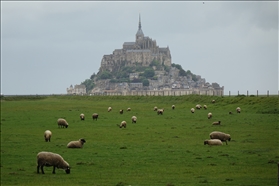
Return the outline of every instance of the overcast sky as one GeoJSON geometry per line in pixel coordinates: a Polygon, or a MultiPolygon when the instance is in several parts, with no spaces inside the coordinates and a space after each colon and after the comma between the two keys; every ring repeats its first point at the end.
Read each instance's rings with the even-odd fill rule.
{"type": "Polygon", "coordinates": [[[139,12],[141,16],[141,24],[144,35],[156,40],[158,47],[170,47],[172,63],[180,64],[185,71],[189,70],[195,74],[200,75],[210,83],[216,82],[225,89],[225,94],[237,94],[237,90],[244,95],[248,89],[249,94],[256,94],[257,89],[260,94],[266,94],[267,90],[272,94],[278,94],[278,2],[228,2],[211,2],[205,1],[187,2],[95,2],[91,1],[79,2],[70,1],[66,2],[1,2],[1,94],[65,94],[68,86],[79,84],[99,70],[103,55],[110,54],[116,49],[121,49],[124,42],[133,42],[138,28],[139,12]]]}

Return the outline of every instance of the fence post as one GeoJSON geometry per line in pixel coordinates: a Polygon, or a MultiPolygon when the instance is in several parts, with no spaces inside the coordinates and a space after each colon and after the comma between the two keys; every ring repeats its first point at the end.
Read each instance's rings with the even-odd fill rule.
{"type": "Polygon", "coordinates": [[[238,92],[238,97],[239,95],[239,90],[238,92]]]}
{"type": "Polygon", "coordinates": [[[257,91],[257,98],[258,96],[258,89],[257,91]]]}
{"type": "Polygon", "coordinates": [[[267,97],[269,97],[269,89],[267,92],[267,97]]]}
{"type": "Polygon", "coordinates": [[[248,93],[248,89],[247,92],[247,98],[249,94],[248,93]]]}

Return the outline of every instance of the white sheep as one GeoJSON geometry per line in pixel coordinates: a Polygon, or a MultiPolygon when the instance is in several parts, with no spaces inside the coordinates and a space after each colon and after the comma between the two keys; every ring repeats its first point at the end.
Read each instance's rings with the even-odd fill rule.
{"type": "Polygon", "coordinates": [[[131,108],[127,108],[127,111],[131,111],[131,108]]]}
{"type": "Polygon", "coordinates": [[[208,113],[208,119],[211,119],[212,117],[212,113],[208,113]]]}
{"type": "Polygon", "coordinates": [[[51,136],[52,136],[52,132],[50,130],[46,130],[44,133],[44,137],[46,142],[50,142],[51,136]]]}
{"type": "Polygon", "coordinates": [[[59,168],[64,169],[67,174],[71,173],[70,172],[70,168],[69,164],[65,161],[61,155],[55,153],[49,152],[39,152],[37,155],[37,173],[39,173],[39,169],[41,168],[41,171],[43,175],[44,173],[43,167],[45,166],[50,167],[48,166],[53,166],[53,172],[51,173],[55,174],[55,168],[59,168]]]}
{"type": "Polygon", "coordinates": [[[230,134],[222,133],[224,132],[215,131],[213,132],[211,132],[209,136],[210,136],[211,139],[218,139],[222,141],[222,142],[226,142],[227,145],[227,140],[230,141],[231,139],[230,134]]]}
{"type": "Polygon", "coordinates": [[[69,125],[65,119],[61,118],[60,117],[57,121],[58,125],[58,127],[62,128],[66,127],[64,128],[68,128],[69,125]]]}
{"type": "Polygon", "coordinates": [[[97,113],[93,113],[92,116],[93,121],[95,119],[97,122],[98,116],[98,114],[97,113]]]}
{"type": "Polygon", "coordinates": [[[196,109],[200,109],[201,107],[200,103],[199,105],[198,103],[196,106],[196,109]]]}
{"type": "Polygon", "coordinates": [[[122,121],[120,125],[118,124],[116,125],[120,127],[118,128],[122,128],[122,127],[126,128],[127,122],[126,121],[122,121]]]}
{"type": "Polygon", "coordinates": [[[172,105],[172,109],[174,110],[175,109],[175,105],[172,105]]]}
{"type": "Polygon", "coordinates": [[[204,141],[204,145],[208,144],[209,145],[223,145],[222,141],[218,139],[209,139],[211,140],[206,140],[204,141]]]}
{"type": "Polygon", "coordinates": [[[164,109],[159,109],[158,108],[157,113],[159,116],[160,114],[163,115],[164,109]]]}
{"type": "Polygon", "coordinates": [[[207,105],[205,105],[202,107],[206,110],[207,109],[207,105]]]}
{"type": "Polygon", "coordinates": [[[85,116],[82,112],[80,115],[80,119],[83,120],[85,119],[85,116]]]}
{"type": "Polygon", "coordinates": [[[241,111],[240,107],[237,107],[236,110],[237,113],[240,113],[241,111]]]}
{"type": "Polygon", "coordinates": [[[132,116],[131,121],[132,119],[132,123],[136,123],[137,119],[137,117],[136,116],[132,116]]]}
{"type": "Polygon", "coordinates": [[[196,109],[192,108],[190,109],[191,113],[194,113],[196,111],[194,110],[196,109]]]}
{"type": "Polygon", "coordinates": [[[123,114],[124,110],[122,109],[118,112],[121,114],[123,114]]]}
{"type": "Polygon", "coordinates": [[[67,147],[70,148],[82,148],[84,143],[86,142],[86,140],[82,138],[77,141],[72,141],[67,144],[67,147]]]}
{"type": "Polygon", "coordinates": [[[221,125],[221,121],[216,121],[211,124],[213,125],[221,125]]]}
{"type": "Polygon", "coordinates": [[[153,110],[156,111],[158,111],[156,110],[158,109],[156,105],[153,110]]]}
{"type": "Polygon", "coordinates": [[[112,109],[112,107],[108,107],[108,111],[109,113],[112,109]]]}

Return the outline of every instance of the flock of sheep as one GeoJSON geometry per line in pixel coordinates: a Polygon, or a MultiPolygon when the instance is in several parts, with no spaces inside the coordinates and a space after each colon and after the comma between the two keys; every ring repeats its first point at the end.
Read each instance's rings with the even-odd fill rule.
{"type": "MultiPolygon", "coordinates": [[[[51,173],[55,174],[55,168],[57,168],[64,169],[67,174],[71,173],[70,172],[70,168],[69,163],[66,162],[61,155],[55,153],[42,151],[37,154],[37,173],[39,173],[41,168],[42,175],[44,172],[43,167],[46,166],[53,166],[53,172],[51,173]]],[[[214,131],[209,134],[210,139],[204,141],[204,145],[223,145],[223,142],[226,142],[231,140],[230,134],[222,133],[224,132],[214,131]]],[[[82,148],[86,140],[82,138],[76,141],[71,141],[67,144],[67,148],[82,148]]],[[[65,119],[61,118],[60,117],[57,121],[57,123],[59,128],[68,128],[69,124],[68,123],[65,119]]],[[[44,138],[46,142],[50,142],[51,137],[53,133],[49,130],[44,131],[44,138]]],[[[195,114],[195,108],[198,110],[203,109],[201,108],[207,109],[207,105],[203,105],[203,107],[199,104],[195,107],[190,109],[191,113],[195,114]]],[[[153,110],[157,112],[157,115],[163,115],[164,111],[164,108],[160,109],[158,109],[156,105],[153,110]]],[[[125,128],[127,127],[127,123],[126,121],[122,121],[121,123],[116,125],[120,128],[125,128]]],[[[97,121],[98,117],[98,113],[93,113],[92,115],[92,119],[97,121]]],[[[131,119],[132,123],[136,123],[137,119],[137,117],[133,115],[131,119]]],[[[214,125],[220,125],[222,121],[216,121],[211,124],[214,125]]],[[[80,117],[81,120],[85,120],[85,115],[81,112],[80,117]]],[[[207,116],[208,119],[211,119],[213,115],[210,111],[207,116]]],[[[237,107],[236,110],[237,113],[240,113],[241,111],[240,107],[237,107]]],[[[108,112],[112,112],[112,107],[108,107],[108,112]]],[[[118,112],[123,115],[123,109],[122,109],[118,112]]],[[[176,105],[172,105],[172,109],[174,110],[176,105]]],[[[131,108],[127,108],[127,111],[131,111],[131,108]]],[[[215,100],[212,100],[212,103],[215,103],[215,100]]],[[[230,115],[233,112],[229,112],[230,115]]]]}

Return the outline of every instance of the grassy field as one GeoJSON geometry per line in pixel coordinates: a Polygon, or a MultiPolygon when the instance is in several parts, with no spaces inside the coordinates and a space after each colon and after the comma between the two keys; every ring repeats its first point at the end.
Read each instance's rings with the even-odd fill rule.
{"type": "Polygon", "coordinates": [[[2,97],[1,102],[1,185],[69,185],[120,186],[128,185],[135,186],[152,186],[217,185],[273,186],[277,184],[277,162],[279,162],[279,154],[278,97],[247,97],[243,96],[233,97],[217,97],[192,95],[186,96],[149,97],[139,96],[124,97],[118,96],[58,96],[42,97],[38,96],[14,97],[2,97]],[[45,175],[36,173],[36,154],[41,151],[50,151],[60,154],[71,165],[71,174],[66,174],[63,170],[57,169],[56,174],[52,174],[52,167],[45,167],[45,175]],[[202,144],[212,131],[222,131],[231,135],[232,140],[222,146],[209,146],[202,144]],[[85,137],[86,141],[82,149],[67,149],[67,142],[85,137]],[[65,118],[70,126],[66,129],[57,128],[57,118],[65,118]],[[197,104],[208,105],[208,110],[201,109],[192,114],[189,110],[197,104]],[[43,135],[47,129],[52,131],[53,135],[50,142],[45,142],[43,135]],[[159,115],[153,111],[154,106],[165,109],[164,115],[159,115]],[[127,128],[120,128],[116,126],[123,120],[127,121],[127,128]],[[99,114],[99,121],[93,121],[91,117],[94,112],[99,114]],[[131,124],[131,118],[134,114],[138,119],[136,124],[131,124]],[[212,126],[212,121],[221,121],[221,126],[212,126]],[[85,114],[85,122],[79,119],[80,112],[85,114]],[[241,113],[237,115],[235,110],[237,106],[241,107],[241,113]],[[207,119],[208,111],[213,113],[213,119],[207,119]],[[107,112],[108,106],[112,106],[112,112],[107,112]],[[119,109],[124,109],[124,114],[119,114],[119,109]],[[133,110],[129,112],[125,111],[129,106],[133,110]],[[176,106],[175,110],[170,109],[173,104],[176,106]],[[212,99],[216,100],[215,104],[210,103],[212,99]],[[234,113],[229,115],[229,110],[234,113]]]}

